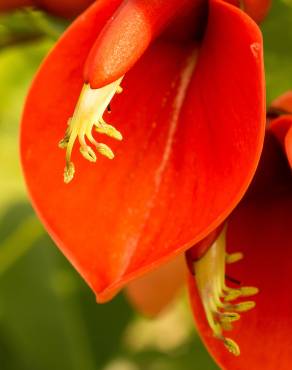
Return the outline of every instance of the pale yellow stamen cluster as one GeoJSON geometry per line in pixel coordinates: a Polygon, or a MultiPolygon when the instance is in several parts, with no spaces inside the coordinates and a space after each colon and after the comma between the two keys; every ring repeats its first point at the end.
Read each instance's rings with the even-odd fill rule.
{"type": "Polygon", "coordinates": [[[83,87],[73,115],[68,121],[68,126],[64,137],[59,143],[60,148],[66,149],[66,166],[64,172],[64,182],[69,183],[73,178],[75,171],[74,163],[71,160],[72,150],[76,139],[78,138],[80,145],[80,151],[84,158],[91,162],[95,162],[97,158],[95,152],[92,147],[88,145],[87,141],[102,155],[110,159],[114,159],[114,154],[110,148],[105,144],[97,142],[93,136],[92,129],[94,128],[97,133],[106,135],[117,140],[122,140],[122,134],[112,126],[106,123],[103,118],[104,113],[108,107],[115,93],[121,93],[122,89],[120,85],[122,78],[120,78],[112,83],[101,88],[97,89],[92,89],[87,83],[83,87]]]}
{"type": "Polygon", "coordinates": [[[236,342],[229,338],[225,337],[223,332],[232,329],[232,323],[240,319],[239,313],[247,311],[255,307],[255,301],[245,301],[233,303],[237,299],[254,295],[258,293],[257,287],[241,287],[234,289],[227,286],[225,280],[225,264],[236,262],[243,258],[242,253],[227,254],[225,250],[225,236],[226,232],[224,229],[219,237],[209,249],[203,257],[194,263],[195,278],[197,283],[198,290],[205,310],[207,320],[212,330],[215,337],[222,341],[225,346],[230,352],[236,356],[240,355],[240,349],[236,342]]]}

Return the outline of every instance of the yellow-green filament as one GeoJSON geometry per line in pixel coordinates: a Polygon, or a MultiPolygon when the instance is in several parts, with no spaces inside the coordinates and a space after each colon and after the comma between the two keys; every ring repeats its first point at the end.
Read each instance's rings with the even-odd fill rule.
{"type": "Polygon", "coordinates": [[[224,229],[218,238],[205,254],[198,261],[194,262],[195,279],[205,312],[208,323],[213,333],[214,337],[222,341],[229,352],[236,356],[240,355],[240,348],[234,340],[224,337],[224,331],[228,330],[232,330],[232,324],[240,319],[240,313],[247,311],[255,307],[255,301],[244,301],[238,302],[237,300],[254,295],[258,293],[258,288],[254,287],[245,287],[231,288],[226,285],[225,276],[225,267],[226,263],[233,263],[242,259],[243,255],[241,252],[231,254],[227,254],[225,248],[226,243],[225,238],[226,230],[224,229]],[[232,301],[236,301],[234,304],[232,301]]]}
{"type": "Polygon", "coordinates": [[[91,162],[96,162],[97,158],[94,149],[102,155],[110,159],[114,159],[114,153],[107,145],[96,141],[92,134],[93,128],[100,134],[104,134],[116,140],[122,140],[122,134],[115,128],[104,121],[103,115],[110,103],[115,93],[121,93],[123,89],[119,86],[123,77],[110,84],[98,89],[92,89],[87,83],[83,87],[73,115],[68,121],[68,126],[66,130],[64,138],[59,143],[59,147],[66,150],[66,166],[64,172],[64,182],[68,183],[74,178],[75,168],[71,158],[74,142],[78,139],[80,146],[80,152],[84,158],[91,162]]]}

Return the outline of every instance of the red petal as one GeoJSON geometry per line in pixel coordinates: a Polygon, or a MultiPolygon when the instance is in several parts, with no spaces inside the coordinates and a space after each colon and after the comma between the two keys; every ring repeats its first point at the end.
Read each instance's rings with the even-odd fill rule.
{"type": "Polygon", "coordinates": [[[291,176],[291,172],[287,164],[286,154],[284,153],[280,143],[270,129],[266,131],[264,147],[258,167],[252,182],[244,198],[245,199],[257,196],[262,196],[269,193],[275,193],[286,187],[287,182],[291,176]]]}
{"type": "Polygon", "coordinates": [[[272,121],[269,128],[277,138],[282,145],[283,148],[285,152],[291,168],[292,170],[292,115],[284,115],[272,121]]]}
{"type": "Polygon", "coordinates": [[[88,57],[84,73],[84,80],[90,83],[93,88],[98,88],[108,84],[116,80],[128,72],[146,50],[150,43],[172,19],[178,17],[180,13],[197,8],[203,0],[175,0],[171,1],[159,0],[154,1],[144,0],[127,0],[121,5],[112,18],[107,24],[96,41],[88,57]]]}
{"type": "Polygon", "coordinates": [[[285,149],[290,166],[292,169],[292,124],[285,138],[285,149]]]}
{"type": "Polygon", "coordinates": [[[158,268],[135,280],[129,283],[126,289],[127,296],[132,304],[143,314],[149,316],[155,316],[158,314],[172,302],[179,292],[186,281],[187,271],[184,256],[181,255],[166,263],[158,268]]]}
{"type": "MultiPolygon", "coordinates": [[[[292,309],[292,297],[289,292],[292,278],[291,262],[292,258],[292,221],[291,216],[292,196],[291,191],[272,197],[259,197],[244,204],[236,210],[229,222],[227,238],[227,250],[231,252],[240,250],[244,253],[245,259],[231,266],[226,273],[247,285],[257,286],[261,291],[255,298],[256,308],[244,315],[239,322],[234,324],[234,330],[228,335],[240,345],[241,355],[236,358],[228,353],[220,341],[213,338],[207,325],[194,287],[192,287],[193,297],[193,309],[198,328],[205,342],[215,359],[222,368],[242,370],[250,369],[281,370],[287,370],[292,362],[291,341],[292,309]]],[[[290,186],[292,185],[290,177],[290,186]]]]}
{"type": "Polygon", "coordinates": [[[292,91],[288,91],[286,92],[272,102],[271,107],[272,108],[277,109],[280,111],[292,114],[292,91]]]}
{"type": "Polygon", "coordinates": [[[242,0],[243,4],[244,11],[250,16],[258,23],[262,21],[265,18],[269,11],[272,3],[272,0],[242,0]]]}
{"type": "Polygon", "coordinates": [[[201,258],[214,242],[218,237],[222,231],[224,224],[222,224],[214,230],[212,232],[199,242],[194,245],[194,246],[187,250],[186,255],[187,253],[187,261],[188,267],[191,272],[193,272],[193,262],[194,262],[201,258]]]}
{"type": "Polygon", "coordinates": [[[107,299],[126,282],[188,248],[203,238],[221,223],[242,197],[254,173],[262,146],[264,121],[264,97],[261,37],[256,25],[238,9],[220,1],[212,1],[209,23],[193,77],[188,89],[188,85],[194,66],[194,46],[163,42],[154,45],[126,77],[123,84],[124,93],[112,103],[112,118],[126,139],[114,146],[117,156],[113,162],[100,158],[94,166],[75,152],[72,156],[77,168],[76,177],[70,185],[63,184],[64,154],[57,146],[58,141],[62,138],[79,93],[83,63],[98,31],[98,27],[118,2],[101,7],[99,2],[74,24],[42,66],[35,80],[26,103],[21,134],[21,152],[24,171],[33,202],[52,237],[98,295],[99,300],[107,299]]]}

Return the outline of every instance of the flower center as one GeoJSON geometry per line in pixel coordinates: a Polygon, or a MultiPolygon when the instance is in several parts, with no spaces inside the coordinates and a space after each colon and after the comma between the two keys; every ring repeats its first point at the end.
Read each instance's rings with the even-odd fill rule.
{"type": "Polygon", "coordinates": [[[240,319],[240,313],[247,311],[255,307],[255,301],[250,301],[232,302],[244,297],[252,296],[258,293],[258,288],[254,287],[240,287],[236,289],[231,288],[226,285],[225,276],[225,264],[237,262],[243,258],[243,254],[239,253],[227,254],[225,250],[225,241],[226,227],[218,238],[203,256],[203,257],[194,262],[195,277],[198,289],[200,295],[208,323],[215,337],[223,342],[228,351],[236,356],[240,355],[240,349],[237,343],[231,339],[224,336],[224,330],[232,330],[232,323],[240,319]]]}
{"type": "Polygon", "coordinates": [[[78,138],[80,145],[80,151],[84,158],[85,158],[91,162],[96,162],[96,155],[92,147],[88,145],[86,139],[92,144],[99,153],[110,159],[114,159],[114,154],[110,148],[105,144],[97,142],[93,136],[92,131],[93,127],[99,134],[104,134],[117,140],[122,140],[122,134],[112,126],[106,123],[102,118],[112,99],[115,94],[123,91],[120,85],[122,77],[112,83],[98,89],[91,89],[89,84],[84,84],[73,115],[68,121],[68,126],[64,137],[59,143],[59,147],[66,150],[66,166],[64,172],[64,182],[68,183],[74,178],[75,168],[73,163],[71,160],[71,156],[75,140],[78,138]]]}

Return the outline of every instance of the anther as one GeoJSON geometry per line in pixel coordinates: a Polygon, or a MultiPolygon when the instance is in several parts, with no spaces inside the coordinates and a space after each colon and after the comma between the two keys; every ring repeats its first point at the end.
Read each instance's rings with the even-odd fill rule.
{"type": "Polygon", "coordinates": [[[244,258],[243,253],[239,252],[235,252],[237,253],[227,254],[226,255],[225,259],[227,264],[230,264],[235,263],[239,261],[244,258]]]}
{"type": "Polygon", "coordinates": [[[114,153],[112,151],[106,144],[98,143],[96,147],[97,151],[101,154],[109,159],[113,159],[114,157],[114,153]]]}
{"type": "Polygon", "coordinates": [[[250,310],[254,308],[256,305],[254,301],[246,301],[237,304],[231,305],[225,305],[225,309],[234,311],[239,312],[245,312],[250,310]]]}
{"type": "Polygon", "coordinates": [[[67,164],[64,171],[64,182],[67,184],[73,179],[75,171],[74,164],[71,162],[67,164]]]}
{"type": "Polygon", "coordinates": [[[226,312],[222,313],[219,313],[219,318],[220,322],[231,322],[238,321],[240,319],[240,315],[238,313],[234,312],[226,312]]]}
{"type": "Polygon", "coordinates": [[[230,353],[231,353],[236,356],[239,356],[240,354],[240,349],[236,342],[229,338],[224,338],[223,341],[224,345],[230,353]]]}
{"type": "Polygon", "coordinates": [[[96,132],[101,133],[99,134],[104,134],[110,137],[120,141],[123,139],[122,134],[113,126],[108,124],[102,119],[101,118],[97,124],[95,124],[95,128],[96,132]]]}
{"type": "Polygon", "coordinates": [[[241,296],[243,297],[247,297],[255,295],[259,293],[259,289],[256,287],[242,287],[240,288],[241,296]]]}
{"type": "Polygon", "coordinates": [[[87,146],[82,146],[80,147],[80,151],[84,158],[91,162],[96,162],[96,155],[93,150],[90,146],[86,145],[87,146]]]}
{"type": "Polygon", "coordinates": [[[241,290],[237,289],[232,289],[227,292],[227,293],[224,297],[224,301],[228,302],[234,300],[235,300],[241,296],[242,295],[241,290]]]}

